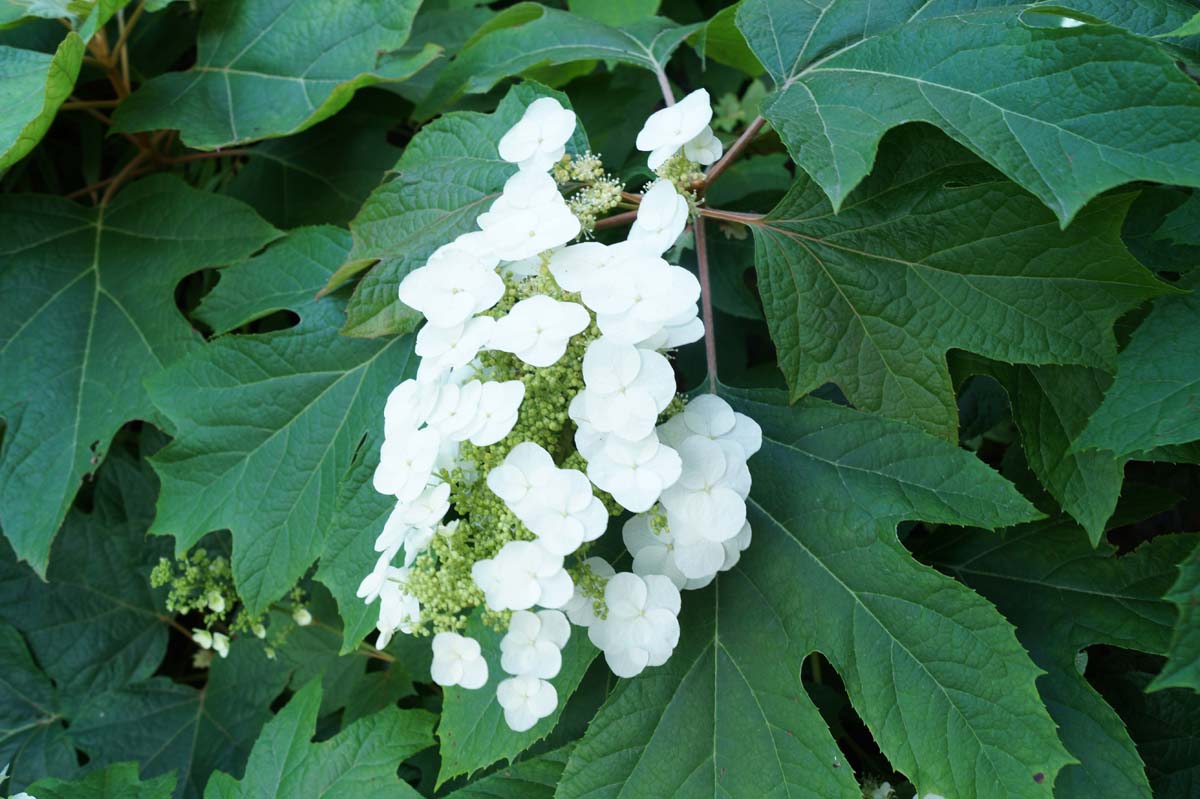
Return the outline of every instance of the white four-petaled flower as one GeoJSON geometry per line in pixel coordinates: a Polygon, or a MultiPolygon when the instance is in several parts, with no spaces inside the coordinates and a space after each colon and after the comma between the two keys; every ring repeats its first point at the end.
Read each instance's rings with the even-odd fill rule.
{"type": "Polygon", "coordinates": [[[485,595],[485,603],[491,610],[523,610],[538,605],[547,608],[561,608],[573,595],[573,582],[563,567],[563,557],[552,553],[537,542],[511,541],[504,545],[494,558],[478,560],[472,567],[472,578],[485,595]]]}
{"type": "Polygon", "coordinates": [[[636,146],[638,150],[650,153],[648,163],[652,170],[656,170],[686,144],[702,133],[712,119],[712,110],[708,93],[704,88],[694,91],[675,104],[654,113],[646,121],[636,138],[636,146]]]}
{"type": "Polygon", "coordinates": [[[565,615],[559,610],[542,610],[535,613],[530,611],[518,611],[512,614],[508,630],[501,641],[501,665],[505,672],[515,676],[530,676],[548,680],[554,678],[560,672],[562,660],[561,651],[568,641],[570,634],[570,625],[565,615]]]}
{"type": "Polygon", "coordinates": [[[606,617],[589,627],[589,637],[594,645],[601,649],[611,670],[619,677],[634,677],[648,666],[658,666],[666,662],[679,639],[678,615],[680,608],[680,592],[667,577],[660,575],[641,576],[623,571],[610,578],[605,587],[606,617]]]}
{"type": "Polygon", "coordinates": [[[599,432],[616,434],[628,440],[638,440],[648,436],[653,429],[659,413],[666,408],[675,393],[674,373],[665,357],[655,351],[641,350],[629,344],[622,344],[602,336],[590,344],[583,359],[584,395],[584,409],[591,424],[599,432]]]}
{"type": "Polygon", "coordinates": [[[564,155],[566,142],[570,139],[576,124],[576,117],[573,111],[565,109],[553,98],[545,97],[536,100],[527,107],[520,121],[503,136],[498,145],[499,155],[506,161],[517,164],[521,170],[546,170],[564,155]]]}
{"type": "Polygon", "coordinates": [[[507,315],[497,322],[491,336],[490,348],[514,354],[524,362],[538,368],[552,365],[562,358],[571,337],[581,332],[590,324],[591,318],[585,308],[576,303],[555,300],[545,295],[536,295],[516,303],[507,315]]]}
{"type": "Polygon", "coordinates": [[[558,699],[556,690],[552,684],[545,680],[530,676],[517,676],[501,681],[497,687],[497,699],[504,712],[505,721],[513,731],[522,732],[531,728],[541,719],[550,715],[557,706],[558,699]]]}
{"type": "Polygon", "coordinates": [[[431,675],[434,682],[444,687],[457,685],[467,689],[478,689],[486,683],[488,676],[488,665],[482,654],[480,645],[476,640],[453,632],[443,632],[435,635],[432,641],[433,659],[431,666],[431,675]]]}

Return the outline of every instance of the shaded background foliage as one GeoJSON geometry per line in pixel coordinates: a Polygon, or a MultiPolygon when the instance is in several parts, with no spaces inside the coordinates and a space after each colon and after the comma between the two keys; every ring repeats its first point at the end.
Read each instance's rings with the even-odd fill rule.
{"type": "MultiPolygon", "coordinates": [[[[668,797],[861,796],[881,783],[958,797],[1195,797],[1200,789],[1200,549],[1200,306],[1194,294],[1200,251],[1199,5],[1191,0],[933,0],[570,0],[542,4],[461,0],[103,0],[52,5],[0,0],[0,570],[0,764],[38,797],[668,797]],[[581,120],[572,150],[593,149],[633,192],[652,176],[632,142],[666,87],[678,94],[707,87],[726,147],[748,131],[744,150],[706,191],[704,225],[721,393],[765,428],[750,510],[756,540],[736,569],[684,599],[681,645],[666,666],[617,682],[578,635],[555,682],[564,702],[556,714],[522,735],[500,727],[492,694],[432,686],[426,642],[399,639],[383,652],[363,642],[374,618],[353,595],[390,505],[370,488],[385,394],[412,371],[412,316],[394,300],[397,283],[439,245],[468,228],[511,171],[493,145],[533,98],[553,91],[581,120]],[[236,637],[228,658],[198,663],[189,630],[202,620],[171,613],[148,577],[158,559],[197,545],[229,557],[240,598],[286,637],[236,637]],[[286,595],[299,581],[315,623],[297,628],[286,595]]],[[[698,344],[676,359],[681,391],[709,378],[698,344]]],[[[699,269],[694,237],[672,256],[699,269]]]]}

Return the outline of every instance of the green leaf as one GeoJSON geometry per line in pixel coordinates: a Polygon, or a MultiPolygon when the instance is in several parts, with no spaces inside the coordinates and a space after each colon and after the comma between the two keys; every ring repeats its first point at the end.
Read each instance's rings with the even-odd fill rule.
{"type": "Polygon", "coordinates": [[[1195,246],[1200,244],[1200,195],[1193,194],[1170,213],[1154,233],[1154,239],[1165,240],[1177,245],[1195,246]]]}
{"type": "Polygon", "coordinates": [[[96,771],[76,781],[68,781],[54,778],[43,780],[29,786],[30,795],[38,799],[169,799],[176,782],[174,775],[165,775],[143,782],[138,778],[138,763],[127,762],[112,765],[101,771],[96,771]]]}
{"type": "Polygon", "coordinates": [[[357,89],[385,81],[405,80],[438,55],[435,46],[391,60],[383,55],[405,45],[420,0],[298,0],[259,0],[251,4],[236,0],[219,0],[207,4],[197,43],[197,64],[189,70],[154,77],[121,103],[114,116],[114,130],[128,132],[177,128],[185,145],[198,149],[211,149],[299,132],[330,116],[347,104],[357,89]]]}
{"type": "Polygon", "coordinates": [[[0,106],[6,110],[0,118],[0,173],[27,155],[47,132],[60,106],[71,93],[80,70],[85,49],[84,40],[75,32],[68,32],[53,55],[0,45],[0,106]]]}
{"type": "Polygon", "coordinates": [[[453,777],[472,774],[500,760],[510,761],[533,744],[549,735],[556,725],[568,700],[574,693],[597,652],[588,640],[585,632],[575,629],[562,654],[562,670],[551,681],[557,692],[558,704],[554,712],[524,732],[515,732],[508,727],[496,696],[495,686],[505,675],[500,663],[500,634],[482,624],[477,613],[469,622],[467,634],[479,641],[489,667],[490,682],[480,690],[467,690],[456,686],[445,689],[442,714],[437,731],[441,760],[437,783],[439,787],[453,777]]]}
{"type": "MultiPolygon", "coordinates": [[[[379,616],[378,606],[365,604],[357,595],[357,590],[364,576],[370,573],[379,557],[374,548],[374,543],[395,505],[395,500],[374,490],[372,476],[378,463],[381,441],[369,437],[360,448],[352,465],[341,482],[332,518],[316,576],[318,580],[327,586],[335,599],[344,625],[339,653],[344,655],[354,650],[367,634],[374,629],[379,616]]],[[[410,371],[395,377],[397,383],[415,374],[415,360],[410,371]]]]}
{"type": "Polygon", "coordinates": [[[1021,438],[1021,444],[1030,468],[1061,507],[1088,532],[1093,544],[1098,543],[1120,497],[1126,459],[1114,457],[1109,451],[1074,451],[1074,443],[1099,405],[1112,379],[1102,371],[1085,367],[1008,365],[974,358],[965,358],[964,368],[975,373],[991,375],[1006,389],[1021,438]]]}
{"type": "Polygon", "coordinates": [[[417,799],[419,794],[396,777],[396,764],[433,743],[431,734],[434,717],[423,710],[403,710],[393,707],[357,721],[329,740],[312,744],[322,694],[320,684],[314,681],[299,691],[265,728],[256,743],[247,764],[245,778],[239,781],[222,772],[214,774],[204,793],[205,799],[292,799],[303,796],[307,799],[417,799]]]}
{"type": "Polygon", "coordinates": [[[232,565],[237,588],[251,615],[259,613],[293,586],[322,552],[341,483],[363,438],[381,431],[383,402],[413,357],[411,337],[374,342],[341,338],[335,332],[345,308],[341,297],[314,298],[349,251],[349,235],[340,229],[300,228],[262,254],[224,271],[218,285],[196,313],[219,334],[278,309],[290,309],[301,317],[296,327],[266,334],[221,336],[147,383],[154,402],[176,427],[176,438],[151,460],[163,484],[152,532],[175,535],[177,551],[183,552],[211,530],[230,529],[233,540],[232,565]]]}
{"type": "Polygon", "coordinates": [[[317,224],[345,225],[352,218],[368,195],[380,182],[382,176],[395,162],[398,150],[387,142],[386,136],[392,121],[356,103],[336,117],[298,135],[265,142],[249,150],[246,161],[226,188],[226,193],[250,204],[271,223],[283,228],[317,224]]]}
{"type": "Polygon", "coordinates": [[[636,66],[661,75],[672,54],[700,25],[680,26],[665,18],[651,17],[617,28],[578,15],[532,3],[521,3],[506,10],[489,22],[442,72],[429,98],[416,112],[419,117],[428,117],[467,93],[477,94],[487,92],[500,81],[538,67],[595,59],[636,66]]]}
{"type": "Polygon", "coordinates": [[[176,799],[199,799],[209,776],[216,769],[240,775],[256,737],[271,715],[271,705],[288,682],[288,669],[267,658],[257,640],[234,641],[228,658],[214,658],[202,691],[158,677],[97,696],[74,716],[69,730],[74,742],[97,762],[111,762],[135,758],[144,776],[171,775],[177,780],[176,799]]]}
{"type": "Polygon", "coordinates": [[[620,684],[570,757],[559,798],[677,796],[858,798],[862,794],[800,682],[800,666],[808,653],[821,651],[841,674],[853,705],[892,764],[915,781],[918,792],[980,799],[1050,797],[1055,773],[1068,761],[1033,687],[1037,671],[1017,643],[1011,627],[980,596],[913,560],[896,539],[895,526],[905,519],[996,527],[1038,515],[1016,490],[968,452],[905,425],[810,398],[793,407],[766,401],[764,393],[740,392],[729,401],[761,424],[765,443],[750,465],[755,479],[748,510],[755,540],[734,569],[719,576],[714,586],[685,598],[680,645],[666,665],[620,684]],[[1030,779],[1036,771],[1047,775],[1041,784],[1030,779]]]}
{"type": "MultiPolygon", "coordinates": [[[[1174,36],[1170,32],[1187,22],[1196,12],[1195,6],[1187,0],[1039,0],[1038,5],[1072,10],[1076,16],[1089,16],[1144,36],[1174,36]]],[[[1041,10],[1035,4],[1034,11],[1041,10]]]]}
{"type": "Polygon", "coordinates": [[[1068,29],[1028,26],[1020,19],[1026,6],[997,0],[977,4],[1005,8],[963,11],[960,3],[902,0],[880,8],[854,0],[832,0],[823,8],[781,0],[746,0],[738,16],[739,27],[780,88],[764,102],[762,112],[783,138],[794,160],[820,184],[837,210],[873,166],[879,141],[887,130],[909,121],[924,121],[938,126],[1048,204],[1065,227],[1091,198],[1134,179],[1200,186],[1200,91],[1158,44],[1112,26],[1088,25],[1068,29]],[[1120,63],[1120,80],[1113,79],[1112,65],[1120,63]],[[1143,89],[1150,85],[1157,87],[1151,98],[1143,89]]]}
{"type": "Polygon", "coordinates": [[[1061,232],[1053,216],[1019,187],[1003,181],[951,143],[913,127],[896,135],[891,154],[836,216],[817,183],[802,176],[779,205],[752,227],[760,289],[769,327],[794,399],[828,382],[836,383],[856,407],[900,419],[950,439],[957,438],[957,411],[944,353],[953,347],[1007,362],[1112,366],[1117,351],[1110,327],[1122,313],[1148,297],[1172,291],[1131,258],[1120,241],[1120,225],[1132,195],[1105,197],[1090,205],[1069,228],[1061,232]]]}
{"type": "Polygon", "coordinates": [[[731,66],[754,78],[762,74],[766,70],[750,47],[736,24],[736,16],[741,5],[740,1],[722,9],[689,38],[689,42],[695,49],[702,60],[710,58],[719,63],[731,66]]]}
{"type": "Polygon", "coordinates": [[[1175,29],[1166,33],[1158,34],[1163,37],[1174,37],[1172,38],[1200,35],[1200,13],[1196,13],[1193,17],[1175,29]]]}
{"type": "Polygon", "coordinates": [[[167,617],[161,610],[162,592],[151,588],[148,574],[161,556],[169,554],[169,548],[144,536],[152,515],[156,483],[150,470],[119,449],[106,460],[96,479],[91,512],[72,509],[54,546],[53,560],[44,580],[15,559],[6,546],[0,544],[0,622],[12,625],[24,634],[37,661],[65,694],[81,699],[151,676],[167,648],[167,617]]]}
{"type": "MultiPolygon", "coordinates": [[[[343,724],[393,704],[401,697],[413,693],[413,664],[400,659],[379,669],[372,668],[372,662],[361,653],[344,655],[356,648],[362,636],[343,646],[344,634],[331,596],[319,586],[314,586],[305,605],[313,617],[312,623],[304,627],[295,627],[289,612],[273,610],[271,624],[291,627],[284,643],[275,648],[277,660],[291,671],[290,687],[298,691],[313,678],[320,678],[323,696],[319,715],[323,717],[346,708],[342,720],[343,724]]],[[[372,626],[378,617],[378,605],[370,608],[356,598],[358,605],[373,613],[372,626]]],[[[420,639],[421,646],[428,650],[429,639],[420,639]]]]}
{"type": "Polygon", "coordinates": [[[0,623],[0,760],[7,769],[11,765],[13,773],[11,788],[17,790],[29,782],[31,774],[56,773],[70,773],[77,768],[76,754],[59,714],[56,690],[49,677],[38,667],[18,629],[0,623]]]}
{"type": "MultiPolygon", "coordinates": [[[[1200,438],[1200,294],[1191,294],[1159,298],[1117,360],[1116,378],[1076,444],[1078,449],[1098,448],[1122,455],[1166,445],[1187,443],[1200,438]]],[[[1182,281],[1181,286],[1192,289],[1200,287],[1200,278],[1182,281]]]]}
{"type": "Polygon", "coordinates": [[[1133,672],[1105,680],[1103,690],[1122,711],[1122,716],[1144,760],[1155,799],[1193,799],[1200,769],[1197,753],[1200,749],[1200,696],[1179,690],[1146,693],[1149,675],[1133,672]]]}
{"type": "Polygon", "coordinates": [[[595,20],[609,26],[620,27],[657,15],[662,0],[568,0],[568,7],[571,12],[579,16],[595,20]]]}
{"type": "MultiPolygon", "coordinates": [[[[506,179],[516,171],[516,166],[499,159],[497,144],[502,135],[521,118],[525,108],[538,97],[550,95],[567,105],[566,97],[531,82],[512,88],[493,114],[459,112],[448,114],[424,127],[409,143],[395,167],[393,177],[373,192],[350,225],[354,243],[347,263],[329,284],[332,289],[377,259],[381,261],[358,285],[348,307],[344,335],[370,337],[411,332],[422,317],[397,300],[398,285],[409,271],[423,265],[431,253],[460,234],[475,229],[475,220],[499,194],[506,179]]],[[[579,154],[587,149],[587,139],[579,127],[566,149],[579,154]]]]}
{"type": "Polygon", "coordinates": [[[1104,795],[1150,799],[1151,792],[1140,760],[1120,718],[1093,689],[1076,666],[1076,654],[1086,646],[1102,644],[1158,653],[1165,652],[1175,613],[1161,597],[1171,579],[1174,564],[1196,544],[1196,536],[1163,536],[1121,558],[1106,544],[1095,550],[1085,534],[1071,522],[1051,520],[1006,531],[998,544],[994,535],[968,531],[939,541],[925,555],[929,561],[954,574],[988,598],[1016,625],[1019,639],[1046,674],[1038,680],[1039,690],[1058,727],[1065,746],[1080,763],[1066,767],[1054,789],[1057,799],[1084,799],[1104,795]]]}
{"type": "Polygon", "coordinates": [[[242,203],[190,188],[176,178],[157,175],[127,187],[108,205],[89,209],[56,197],[10,195],[0,199],[0,229],[7,231],[0,247],[0,357],[0,404],[8,426],[0,454],[0,498],[5,533],[18,555],[45,575],[52,540],[83,478],[101,460],[115,431],[129,419],[162,422],[141,383],[200,344],[200,338],[176,309],[172,298],[177,282],[192,271],[244,257],[273,238],[277,232],[242,203]]]}
{"type": "Polygon", "coordinates": [[[1180,561],[1178,578],[1164,598],[1177,606],[1179,615],[1168,651],[1168,659],[1163,669],[1150,686],[1150,691],[1174,687],[1191,689],[1200,693],[1200,598],[1200,546],[1180,561]]]}
{"type": "Polygon", "coordinates": [[[564,747],[502,768],[485,777],[447,795],[444,799],[553,799],[557,785],[570,753],[570,747],[564,747]]]}
{"type": "Polygon", "coordinates": [[[0,557],[0,621],[10,625],[0,637],[0,674],[21,676],[27,684],[20,691],[29,699],[20,703],[0,700],[0,743],[0,762],[14,761],[14,778],[21,786],[41,776],[71,776],[78,768],[76,749],[85,751],[92,766],[136,758],[145,777],[171,773],[177,776],[176,797],[200,797],[205,779],[214,768],[240,773],[251,744],[288,677],[287,670],[264,656],[257,641],[235,641],[228,659],[215,659],[203,691],[152,675],[166,653],[168,617],[160,610],[162,592],[148,586],[149,573],[160,557],[170,553],[165,541],[145,538],[153,513],[157,482],[149,466],[118,449],[102,466],[95,487],[92,512],[72,511],[57,541],[47,583],[9,557],[0,557]],[[16,630],[23,632],[37,661],[13,653],[26,647],[16,630]]]}

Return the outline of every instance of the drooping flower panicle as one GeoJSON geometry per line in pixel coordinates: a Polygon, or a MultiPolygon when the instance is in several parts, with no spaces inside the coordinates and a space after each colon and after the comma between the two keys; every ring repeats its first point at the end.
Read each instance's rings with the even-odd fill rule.
{"type": "MultiPolygon", "coordinates": [[[[699,587],[734,565],[751,538],[745,504],[751,482],[746,462],[762,444],[758,426],[713,395],[682,404],[667,351],[704,337],[698,310],[700,286],[692,272],[664,260],[688,224],[695,198],[681,194],[676,179],[658,179],[645,193],[626,242],[573,242],[619,199],[621,188],[593,154],[566,155],[576,116],[552,98],[540,98],[498,142],[499,157],[518,166],[498,197],[477,219],[477,228],[442,246],[400,284],[399,299],[426,317],[414,350],[421,360],[415,376],[395,386],[384,408],[385,438],[372,484],[397,502],[374,546],[380,558],[357,592],[366,603],[380,602],[378,646],[385,647],[395,633],[433,635],[432,678],[439,684],[477,690],[490,679],[481,643],[463,634],[473,613],[502,634],[497,660],[507,676],[495,688],[508,725],[517,732],[531,728],[558,707],[555,685],[573,625],[585,628],[615,674],[626,678],[667,661],[679,640],[680,590],[699,587]],[[636,514],[624,522],[622,536],[633,558],[633,572],[620,572],[588,550],[623,510],[636,514]]],[[[707,94],[701,90],[651,117],[637,140],[656,170],[671,160],[673,174],[688,174],[720,157],[721,142],[712,135],[707,94]]]]}

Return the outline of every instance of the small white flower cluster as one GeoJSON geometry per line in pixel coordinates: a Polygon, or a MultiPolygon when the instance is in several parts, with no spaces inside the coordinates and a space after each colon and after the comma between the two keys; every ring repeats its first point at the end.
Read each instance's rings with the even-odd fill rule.
{"type": "MultiPolygon", "coordinates": [[[[704,337],[698,310],[700,284],[690,271],[663,260],[688,223],[691,205],[670,180],[659,180],[644,194],[627,240],[618,244],[572,243],[582,229],[549,171],[571,162],[564,149],[575,128],[575,115],[548,97],[533,102],[497,145],[501,158],[519,166],[499,196],[477,220],[478,228],[443,246],[401,282],[399,298],[427,319],[416,340],[418,375],[393,389],[385,406],[385,437],[373,483],[397,502],[374,546],[380,558],[357,592],[368,604],[380,599],[378,646],[385,647],[393,634],[434,632],[432,678],[440,685],[475,689],[487,684],[489,665],[479,642],[461,634],[469,610],[481,606],[485,622],[504,630],[498,662],[508,677],[498,684],[497,697],[510,728],[525,731],[553,712],[559,700],[551,681],[560,671],[572,624],[583,626],[616,675],[630,677],[667,661],[679,639],[680,590],[702,586],[733,565],[750,541],[745,502],[751,483],[746,461],[762,444],[758,426],[713,395],[698,398],[661,424],[660,419],[677,400],[674,372],[664,352],[704,337]],[[625,540],[634,558],[632,572],[621,572],[586,551],[621,509],[637,513],[625,526],[625,540]]],[[[722,148],[711,132],[707,93],[702,90],[651,117],[637,140],[656,169],[681,150],[693,165],[715,162],[722,148]]]]}

